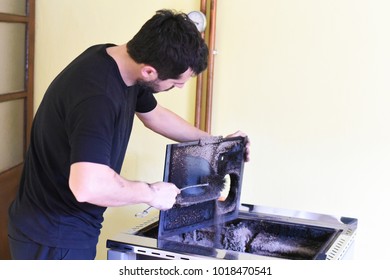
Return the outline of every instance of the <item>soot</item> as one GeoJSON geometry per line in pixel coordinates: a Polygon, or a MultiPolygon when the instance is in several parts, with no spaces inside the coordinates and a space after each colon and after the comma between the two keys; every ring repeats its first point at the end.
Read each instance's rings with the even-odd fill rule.
{"type": "Polygon", "coordinates": [[[244,252],[259,255],[289,259],[313,259],[319,251],[334,233],[334,229],[314,227],[299,225],[284,224],[265,221],[242,220],[242,221],[233,222],[223,225],[218,228],[214,226],[195,230],[167,238],[168,240],[178,242],[183,244],[217,248],[240,252],[244,252]]]}

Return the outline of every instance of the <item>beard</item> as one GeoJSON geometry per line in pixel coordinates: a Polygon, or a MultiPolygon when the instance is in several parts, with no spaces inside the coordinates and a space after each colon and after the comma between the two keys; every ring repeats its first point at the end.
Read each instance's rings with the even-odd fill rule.
{"type": "Polygon", "coordinates": [[[146,91],[154,93],[156,93],[158,92],[156,82],[154,81],[149,81],[137,80],[136,84],[142,88],[146,91]]]}
{"type": "Polygon", "coordinates": [[[159,81],[161,81],[157,79],[153,81],[149,81],[137,80],[136,84],[145,90],[154,93],[159,93],[157,92],[168,91],[175,87],[173,86],[167,89],[160,89],[159,81]]]}

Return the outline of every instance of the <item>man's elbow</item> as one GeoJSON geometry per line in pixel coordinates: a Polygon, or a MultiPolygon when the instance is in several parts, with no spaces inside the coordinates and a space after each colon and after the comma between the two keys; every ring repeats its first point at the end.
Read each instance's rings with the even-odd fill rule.
{"type": "Polygon", "coordinates": [[[89,202],[91,200],[91,196],[87,186],[85,184],[81,185],[80,183],[72,181],[72,180],[70,177],[69,183],[69,187],[74,196],[77,201],[81,203],[85,202],[89,202]]]}
{"type": "Polygon", "coordinates": [[[78,202],[89,202],[92,200],[94,186],[96,181],[94,174],[99,174],[99,172],[92,172],[94,165],[89,163],[76,163],[71,165],[70,174],[68,184],[69,182],[69,187],[74,196],[78,202]]]}

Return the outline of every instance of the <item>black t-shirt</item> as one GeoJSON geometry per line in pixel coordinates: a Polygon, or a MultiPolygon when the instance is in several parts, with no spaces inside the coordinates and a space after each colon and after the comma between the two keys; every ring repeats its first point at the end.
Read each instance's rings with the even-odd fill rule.
{"type": "Polygon", "coordinates": [[[18,195],[10,208],[10,227],[12,232],[24,235],[37,242],[48,246],[68,248],[85,248],[96,246],[100,232],[104,212],[106,208],[87,203],[78,203],[70,190],[68,183],[71,164],[77,162],[90,162],[104,164],[119,173],[121,169],[132,128],[135,112],[147,112],[153,110],[157,104],[153,94],[138,86],[127,87],[123,81],[116,63],[105,51],[112,44],[94,46],[86,50],[63,70],[50,85],[40,105],[33,122],[30,147],[27,153],[18,195]]]}

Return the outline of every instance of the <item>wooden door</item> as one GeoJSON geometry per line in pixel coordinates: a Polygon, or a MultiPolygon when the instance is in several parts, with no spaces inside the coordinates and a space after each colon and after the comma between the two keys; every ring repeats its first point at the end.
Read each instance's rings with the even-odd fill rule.
{"type": "Polygon", "coordinates": [[[0,0],[0,259],[10,259],[10,254],[8,244],[7,224],[8,218],[8,208],[16,193],[23,164],[25,153],[28,145],[33,113],[33,83],[34,39],[35,17],[35,0],[0,0]]]}

